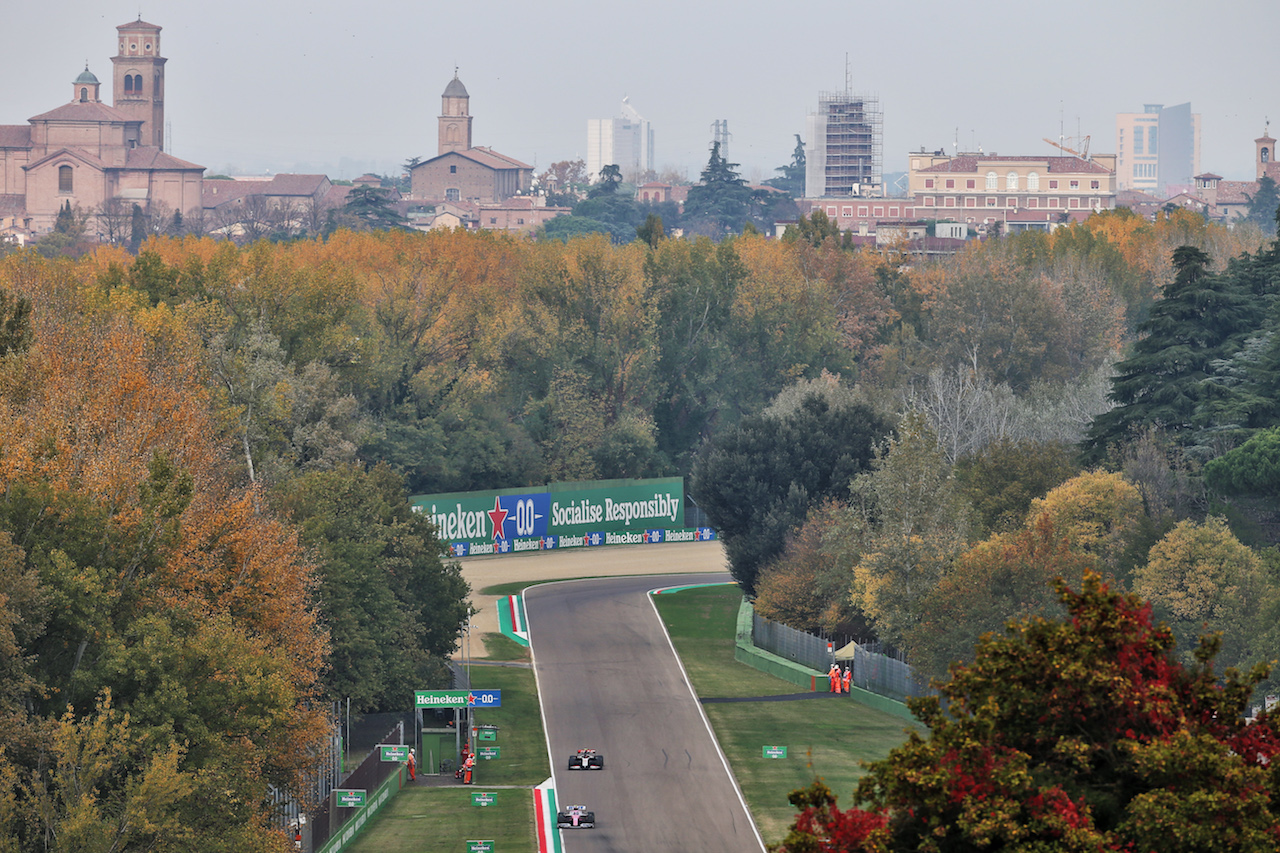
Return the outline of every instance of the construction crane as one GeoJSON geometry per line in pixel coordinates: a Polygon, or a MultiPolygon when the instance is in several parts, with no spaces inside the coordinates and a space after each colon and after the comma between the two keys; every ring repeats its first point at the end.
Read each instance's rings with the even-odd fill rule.
{"type": "Polygon", "coordinates": [[[1083,151],[1077,151],[1062,144],[1054,141],[1048,138],[1043,138],[1043,141],[1068,153],[1087,161],[1090,142],[1090,136],[1084,136],[1082,140],[1082,147],[1083,151]]]}

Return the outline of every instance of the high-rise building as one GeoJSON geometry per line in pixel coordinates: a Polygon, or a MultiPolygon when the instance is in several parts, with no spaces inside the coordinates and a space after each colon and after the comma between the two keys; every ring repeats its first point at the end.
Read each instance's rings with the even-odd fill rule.
{"type": "Polygon", "coordinates": [[[808,115],[807,126],[805,197],[809,198],[830,197],[883,196],[882,159],[883,128],[878,98],[851,94],[847,91],[821,93],[817,111],[808,115]]]}
{"type": "Polygon", "coordinates": [[[1116,177],[1119,190],[1136,190],[1164,198],[1194,190],[1194,177],[1200,173],[1200,114],[1191,112],[1190,103],[1167,107],[1161,104],[1146,104],[1142,113],[1121,113],[1116,116],[1116,177]]]}
{"type": "Polygon", "coordinates": [[[588,120],[588,137],[586,167],[590,181],[598,180],[600,172],[606,165],[618,165],[625,180],[639,184],[654,167],[653,151],[654,147],[654,133],[649,121],[643,118],[631,105],[628,98],[623,97],[620,117],[588,120]]]}

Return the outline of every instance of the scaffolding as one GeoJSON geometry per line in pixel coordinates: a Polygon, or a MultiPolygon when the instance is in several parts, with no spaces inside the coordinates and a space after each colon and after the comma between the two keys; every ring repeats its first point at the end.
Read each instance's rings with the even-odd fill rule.
{"type": "Polygon", "coordinates": [[[878,97],[852,94],[847,91],[820,93],[818,112],[812,116],[811,127],[818,132],[814,140],[821,139],[821,154],[818,159],[821,170],[821,195],[825,197],[847,197],[882,193],[882,117],[878,97]]]}

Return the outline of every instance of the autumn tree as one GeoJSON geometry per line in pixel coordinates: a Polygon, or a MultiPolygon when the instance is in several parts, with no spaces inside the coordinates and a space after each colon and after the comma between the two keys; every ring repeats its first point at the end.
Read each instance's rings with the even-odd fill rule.
{"type": "Polygon", "coordinates": [[[1133,565],[1145,558],[1146,550],[1158,535],[1149,522],[1140,491],[1120,474],[1099,470],[1085,471],[1049,490],[1044,497],[1032,500],[1029,513],[1030,519],[1046,513],[1057,533],[1077,549],[1096,556],[1107,571],[1125,579],[1133,565]]]}
{"type": "Polygon", "coordinates": [[[1004,633],[980,640],[972,664],[954,667],[939,696],[908,700],[914,714],[928,729],[927,737],[910,731],[907,742],[873,765],[855,789],[853,808],[840,810],[834,794],[819,781],[789,797],[800,812],[778,851],[895,851],[995,849],[1081,851],[1268,851],[1280,840],[1280,818],[1271,795],[1273,768],[1280,751],[1280,731],[1270,714],[1251,723],[1243,717],[1253,688],[1269,669],[1260,664],[1246,674],[1214,671],[1215,642],[1202,643],[1189,667],[1177,659],[1172,631],[1153,622],[1150,606],[1135,597],[1114,592],[1091,572],[1077,593],[1059,580],[1056,585],[1067,619],[1033,618],[1010,623],[1004,633]]]}
{"type": "MultiPolygon", "coordinates": [[[[1202,635],[1212,632],[1221,634],[1223,658],[1227,665],[1244,666],[1256,650],[1252,643],[1265,584],[1264,565],[1257,555],[1234,536],[1221,517],[1211,517],[1202,523],[1188,520],[1179,523],[1152,547],[1147,562],[1134,571],[1133,592],[1152,603],[1156,614],[1168,623],[1181,648],[1190,650],[1202,635]]],[[[1183,663],[1191,663],[1190,651],[1182,653],[1183,663]]]]}

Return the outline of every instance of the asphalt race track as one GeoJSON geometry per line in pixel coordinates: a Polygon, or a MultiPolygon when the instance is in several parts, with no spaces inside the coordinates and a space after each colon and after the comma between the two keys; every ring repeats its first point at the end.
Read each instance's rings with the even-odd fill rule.
{"type": "Polygon", "coordinates": [[[608,578],[538,585],[525,592],[525,609],[554,774],[557,801],[561,806],[580,802],[596,813],[597,828],[562,831],[566,853],[581,851],[694,851],[698,853],[763,851],[763,845],[646,592],[655,587],[726,581],[725,573],[608,578]],[[584,746],[597,749],[605,758],[604,770],[567,771],[567,756],[584,746]]]}

